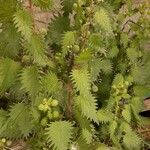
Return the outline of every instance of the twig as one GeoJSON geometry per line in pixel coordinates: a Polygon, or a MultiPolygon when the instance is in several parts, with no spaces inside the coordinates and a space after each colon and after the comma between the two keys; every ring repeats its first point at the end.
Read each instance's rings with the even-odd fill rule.
{"type": "Polygon", "coordinates": [[[34,20],[36,21],[43,24],[47,25],[48,23],[45,22],[37,19],[34,20]]]}
{"type": "Polygon", "coordinates": [[[128,24],[126,23],[132,23],[140,27],[143,27],[132,20],[130,19],[126,21],[123,26],[121,30],[123,31],[124,30],[126,25],[128,24]]]}
{"type": "MultiPolygon", "coordinates": [[[[67,111],[68,115],[68,117],[71,121],[73,114],[73,107],[72,109],[73,105],[73,86],[70,80],[69,80],[67,85],[68,95],[68,99],[67,103],[68,107],[67,105],[68,109],[67,107],[68,111],[68,113],[67,111]]],[[[73,66],[74,68],[74,53],[72,53],[71,52],[70,57],[68,64],[69,64],[68,69],[68,74],[70,74],[70,71],[71,73],[73,66]]]]}
{"type": "Polygon", "coordinates": [[[15,150],[6,146],[4,148],[7,150],[15,150]]]}
{"type": "Polygon", "coordinates": [[[33,9],[32,8],[32,2],[33,1],[29,0],[29,8],[32,12],[33,9]]]}
{"type": "Polygon", "coordinates": [[[150,129],[146,129],[143,131],[138,131],[143,134],[144,133],[150,132],[150,129]]]}
{"type": "MultiPolygon", "coordinates": [[[[33,9],[32,1],[30,0],[29,1],[29,9],[32,15],[33,16],[34,16],[33,9]]],[[[33,21],[33,28],[35,28],[34,18],[33,21]]]]}
{"type": "Polygon", "coordinates": [[[73,111],[72,107],[73,103],[72,105],[72,99],[73,101],[72,96],[73,90],[71,82],[70,81],[67,85],[68,94],[67,107],[67,117],[71,120],[73,115],[72,111],[73,111]]]}

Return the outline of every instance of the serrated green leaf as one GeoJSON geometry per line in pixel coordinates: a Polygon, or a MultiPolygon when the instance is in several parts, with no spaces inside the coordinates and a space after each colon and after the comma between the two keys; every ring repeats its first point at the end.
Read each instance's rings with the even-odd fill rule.
{"type": "Polygon", "coordinates": [[[22,85],[22,88],[32,96],[37,96],[35,95],[39,92],[40,86],[39,78],[38,69],[36,67],[32,66],[24,68],[21,74],[20,80],[22,85]]]}
{"type": "Polygon", "coordinates": [[[104,30],[109,34],[112,34],[112,30],[110,18],[108,16],[107,12],[104,8],[100,8],[100,10],[99,10],[95,13],[94,20],[96,24],[97,24],[104,30]]]}
{"type": "Polygon", "coordinates": [[[112,73],[112,64],[110,60],[106,59],[104,61],[103,59],[101,63],[101,67],[102,71],[106,74],[108,74],[112,73]]]}
{"type": "Polygon", "coordinates": [[[75,42],[75,32],[71,31],[66,32],[63,36],[62,43],[62,50],[63,56],[67,55],[67,54],[69,51],[71,47],[75,42]]]}
{"type": "Polygon", "coordinates": [[[49,61],[46,55],[45,56],[46,48],[46,43],[45,45],[44,41],[39,35],[35,34],[31,36],[31,40],[30,41],[27,45],[27,50],[29,54],[33,57],[33,61],[39,65],[43,66],[47,65],[51,63],[50,60],[49,61]]]}
{"type": "Polygon", "coordinates": [[[95,81],[99,75],[101,71],[101,62],[102,60],[98,58],[97,59],[93,59],[90,63],[91,71],[91,75],[92,81],[95,81]]]}
{"type": "Polygon", "coordinates": [[[14,84],[17,78],[17,74],[21,67],[19,63],[7,58],[3,58],[5,59],[1,59],[0,62],[0,93],[2,94],[4,92],[14,84]]]}
{"type": "Polygon", "coordinates": [[[129,149],[138,149],[139,150],[140,148],[141,143],[141,139],[139,137],[136,133],[132,131],[133,132],[126,133],[123,139],[123,142],[125,146],[129,149]]]}
{"type": "Polygon", "coordinates": [[[136,65],[132,67],[131,70],[131,74],[133,78],[134,83],[139,84],[141,85],[146,84],[147,80],[146,76],[147,78],[147,73],[148,73],[145,68],[145,67],[141,65],[137,66],[139,65],[136,65]]]}
{"type": "Polygon", "coordinates": [[[113,85],[117,86],[123,84],[124,82],[124,76],[123,78],[122,74],[117,74],[114,79],[113,81],[113,85]]]}
{"type": "Polygon", "coordinates": [[[90,94],[89,94],[85,96],[81,95],[76,98],[76,104],[77,106],[81,111],[83,115],[84,116],[91,120],[92,120],[97,123],[98,123],[97,114],[97,106],[96,99],[90,94]]]}
{"type": "Polygon", "coordinates": [[[3,23],[7,23],[11,21],[13,17],[13,13],[14,14],[16,10],[17,0],[10,0],[4,1],[6,0],[0,0],[1,5],[0,6],[0,22],[3,23]]]}
{"type": "Polygon", "coordinates": [[[20,49],[21,49],[20,38],[21,37],[19,33],[17,33],[17,31],[13,24],[11,23],[7,23],[9,24],[2,25],[2,29],[3,29],[1,33],[0,31],[0,56],[7,57],[12,57],[16,56],[20,49]]]}
{"type": "Polygon", "coordinates": [[[83,129],[82,130],[82,135],[88,145],[89,144],[92,142],[92,133],[90,132],[85,128],[83,129]]]}
{"type": "Polygon", "coordinates": [[[73,126],[70,122],[64,121],[58,121],[51,123],[47,129],[46,128],[46,133],[49,144],[55,148],[53,149],[60,150],[67,150],[71,139],[72,138],[72,134],[73,126]]]}
{"type": "Polygon", "coordinates": [[[91,60],[92,56],[91,51],[87,49],[87,50],[82,51],[76,58],[75,56],[75,62],[81,64],[86,63],[91,60]]]}
{"type": "Polygon", "coordinates": [[[150,96],[150,88],[146,86],[141,85],[137,85],[133,87],[134,91],[134,95],[138,97],[142,97],[144,99],[150,96]]]}
{"type": "Polygon", "coordinates": [[[127,56],[131,62],[136,62],[138,57],[138,53],[136,49],[134,48],[129,48],[125,51],[127,51],[126,54],[127,52],[127,56]]]}
{"type": "Polygon", "coordinates": [[[104,43],[103,44],[104,40],[103,42],[103,37],[99,35],[101,34],[94,33],[91,33],[91,34],[89,38],[89,42],[88,42],[91,49],[97,50],[98,49],[102,48],[104,43]]]}
{"type": "Polygon", "coordinates": [[[80,91],[80,93],[85,95],[89,93],[91,88],[91,84],[90,75],[87,69],[83,68],[79,69],[73,69],[71,75],[72,81],[74,85],[74,87],[78,90],[76,91],[80,91]]]}
{"type": "Polygon", "coordinates": [[[70,26],[68,25],[70,25],[69,18],[65,16],[60,16],[51,22],[50,23],[48,29],[47,36],[46,34],[46,39],[47,43],[60,45],[61,43],[63,33],[65,33],[65,32],[70,30],[70,26]]]}
{"type": "Polygon", "coordinates": [[[18,127],[18,129],[20,132],[20,136],[24,135],[22,136],[27,137],[31,132],[33,128],[33,125],[31,121],[31,115],[30,115],[28,107],[23,103],[18,103],[11,107],[9,114],[9,123],[10,121],[9,125],[12,126],[10,125],[14,126],[14,125],[18,127]]]}
{"type": "Polygon", "coordinates": [[[122,112],[122,115],[125,120],[129,123],[130,123],[131,119],[131,109],[130,105],[126,105],[122,112]]]}
{"type": "Polygon", "coordinates": [[[132,129],[129,123],[125,122],[122,122],[120,126],[120,131],[123,132],[128,133],[132,132],[132,129]]]}
{"type": "Polygon", "coordinates": [[[108,58],[113,58],[117,56],[119,52],[119,49],[115,46],[111,48],[108,53],[108,58]]]}
{"type": "Polygon", "coordinates": [[[82,114],[79,108],[76,107],[74,111],[75,114],[75,118],[78,123],[80,127],[81,128],[85,128],[89,130],[91,130],[91,127],[90,120],[89,120],[84,116],[82,114]]]}
{"type": "Polygon", "coordinates": [[[14,23],[18,30],[23,36],[27,41],[30,41],[32,33],[33,21],[31,15],[28,11],[23,9],[22,11],[21,9],[17,11],[14,15],[14,23]]]}
{"type": "Polygon", "coordinates": [[[104,123],[111,122],[112,121],[114,116],[113,115],[110,111],[103,109],[99,109],[101,110],[98,110],[97,114],[99,122],[104,123]]]}
{"type": "Polygon", "coordinates": [[[0,128],[2,128],[2,127],[6,122],[8,118],[8,116],[7,118],[8,114],[7,111],[0,109],[0,128]]]}
{"type": "Polygon", "coordinates": [[[57,77],[54,73],[49,73],[44,77],[43,77],[41,81],[42,85],[42,87],[45,93],[53,94],[58,92],[61,87],[61,85],[57,77]]]}
{"type": "Polygon", "coordinates": [[[117,127],[118,129],[118,124],[115,120],[111,122],[109,126],[109,129],[110,137],[113,138],[116,132],[117,127]]]}

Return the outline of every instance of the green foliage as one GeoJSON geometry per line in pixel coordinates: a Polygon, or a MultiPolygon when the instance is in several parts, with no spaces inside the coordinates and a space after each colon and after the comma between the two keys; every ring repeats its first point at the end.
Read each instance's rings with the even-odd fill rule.
{"type": "Polygon", "coordinates": [[[2,122],[5,118],[5,123],[2,127],[0,133],[1,133],[1,137],[16,138],[25,137],[29,136],[29,135],[32,131],[33,129],[32,118],[30,114],[30,112],[27,106],[23,103],[19,103],[17,104],[16,104],[9,109],[9,113],[7,115],[9,117],[6,117],[6,113],[3,110],[1,114],[2,115],[3,113],[3,116],[0,116],[3,118],[2,122]]]}
{"type": "Polygon", "coordinates": [[[45,54],[45,50],[46,46],[42,38],[39,36],[35,34],[35,35],[32,36],[30,42],[27,46],[27,50],[29,54],[30,54],[33,59],[33,61],[39,65],[44,66],[47,64],[49,64],[48,60],[45,54]]]}
{"type": "Polygon", "coordinates": [[[1,23],[5,23],[11,21],[14,13],[15,13],[16,9],[17,1],[15,0],[10,0],[6,1],[4,0],[0,0],[0,3],[4,5],[0,5],[0,21],[1,23]]]}
{"type": "Polygon", "coordinates": [[[101,73],[107,74],[111,74],[112,72],[112,67],[113,69],[111,61],[107,59],[102,60],[100,59],[96,59],[98,58],[95,59],[90,62],[91,68],[91,76],[92,80],[96,80],[97,78],[100,74],[101,73]]]}
{"type": "Polygon", "coordinates": [[[5,59],[1,59],[0,62],[1,66],[0,64],[0,93],[3,94],[6,90],[12,86],[12,83],[13,85],[16,79],[17,74],[20,68],[20,64],[19,63],[7,58],[3,58],[5,59]]]}
{"type": "Polygon", "coordinates": [[[117,56],[119,52],[119,49],[115,46],[111,48],[108,53],[108,58],[113,58],[117,56]]]}
{"type": "Polygon", "coordinates": [[[92,134],[86,129],[82,129],[82,135],[84,139],[85,139],[87,144],[90,144],[92,141],[92,134]]]}
{"type": "Polygon", "coordinates": [[[68,13],[72,11],[72,7],[75,2],[75,0],[69,0],[71,1],[66,0],[62,0],[64,1],[62,2],[64,7],[63,10],[66,11],[64,12],[68,14],[68,13]]]}
{"type": "Polygon", "coordinates": [[[47,42],[52,44],[56,44],[60,45],[61,44],[62,36],[64,33],[65,32],[69,30],[70,30],[69,23],[69,19],[65,16],[59,16],[59,17],[54,19],[49,25],[49,29],[47,35],[46,34],[47,40],[47,42]]]}
{"type": "Polygon", "coordinates": [[[22,88],[24,88],[27,93],[28,91],[31,96],[36,96],[36,93],[37,95],[40,88],[40,84],[39,79],[38,69],[34,66],[29,66],[31,67],[24,68],[21,74],[20,81],[21,79],[22,88]]]}
{"type": "Polygon", "coordinates": [[[125,105],[125,109],[122,111],[122,115],[125,120],[130,123],[131,119],[131,108],[128,104],[126,107],[125,105]]]}
{"type": "Polygon", "coordinates": [[[150,97],[150,54],[147,47],[149,40],[149,26],[150,22],[148,16],[148,3],[144,2],[139,5],[134,6],[130,0],[126,1],[116,0],[77,0],[62,0],[61,2],[52,0],[31,0],[29,8],[20,0],[0,0],[0,138],[10,139],[14,140],[18,138],[26,140],[33,150],[49,149],[56,150],[78,149],[79,150],[117,150],[144,149],[145,142],[143,137],[138,132],[138,128],[150,121],[142,118],[139,114],[143,109],[143,99],[150,97]],[[42,20],[37,20],[34,9],[36,6],[43,14],[51,12],[53,16],[49,21],[48,28],[42,20]],[[45,32],[41,33],[37,28],[41,26],[36,22],[42,22],[45,32]],[[132,20],[137,15],[137,11],[140,16],[136,21],[132,20]],[[61,5],[57,6],[58,2],[61,5]]]}
{"type": "Polygon", "coordinates": [[[5,26],[3,30],[0,34],[0,55],[4,57],[12,57],[16,56],[20,49],[21,49],[20,39],[20,35],[21,34],[17,33],[17,31],[12,23],[8,23],[7,25],[2,25],[5,26]],[[11,52],[10,50],[11,48],[11,52]]]}
{"type": "Polygon", "coordinates": [[[33,21],[31,16],[29,12],[25,10],[18,10],[14,15],[14,23],[17,28],[20,33],[21,31],[21,33],[26,40],[29,41],[31,37],[32,33],[33,21]]]}
{"type": "Polygon", "coordinates": [[[79,108],[80,109],[81,109],[82,114],[91,120],[95,121],[96,123],[97,121],[97,110],[96,112],[97,107],[96,100],[92,95],[88,94],[89,95],[84,96],[86,95],[81,95],[76,98],[76,104],[79,108]]]}
{"type": "Polygon", "coordinates": [[[133,148],[139,149],[139,148],[141,141],[141,140],[136,133],[132,132],[128,133],[126,133],[126,136],[125,134],[123,141],[125,145],[125,147],[127,147],[128,149],[132,149],[130,148],[135,149],[133,148]]]}
{"type": "Polygon", "coordinates": [[[95,59],[93,60],[92,60],[90,64],[91,66],[91,75],[92,81],[97,79],[97,78],[99,75],[101,71],[101,61],[103,60],[99,59],[95,59]]]}
{"type": "Polygon", "coordinates": [[[63,37],[62,42],[62,54],[65,56],[69,51],[72,47],[72,46],[75,42],[75,33],[71,31],[67,32],[66,32],[63,37]]]}
{"type": "Polygon", "coordinates": [[[46,10],[52,8],[53,4],[53,1],[51,0],[43,0],[45,1],[41,0],[33,0],[33,3],[37,6],[38,6],[42,9],[46,10]]]}
{"type": "Polygon", "coordinates": [[[101,64],[101,68],[104,73],[106,74],[110,74],[112,71],[112,66],[111,61],[106,59],[107,60],[102,60],[101,64]]]}
{"type": "Polygon", "coordinates": [[[72,133],[73,127],[71,126],[73,126],[70,122],[64,121],[57,121],[59,122],[54,122],[50,124],[48,128],[46,129],[46,133],[48,140],[49,144],[51,142],[50,146],[52,146],[55,148],[53,149],[60,150],[64,150],[68,149],[68,146],[72,137],[72,133]]]}
{"type": "Polygon", "coordinates": [[[138,57],[138,53],[135,48],[128,48],[127,51],[127,56],[130,60],[130,61],[134,63],[135,62],[136,62],[138,57]]]}
{"type": "Polygon", "coordinates": [[[51,94],[57,93],[60,89],[61,87],[61,81],[60,83],[56,75],[55,74],[50,72],[51,73],[49,73],[45,76],[43,77],[41,82],[42,82],[43,91],[46,93],[51,94]]]}
{"type": "Polygon", "coordinates": [[[79,90],[80,92],[80,93],[85,95],[89,93],[91,88],[90,86],[91,86],[90,76],[88,71],[86,70],[88,69],[84,69],[85,68],[81,69],[74,69],[72,72],[71,77],[73,81],[74,85],[78,92],[79,90]]]}
{"type": "Polygon", "coordinates": [[[0,123],[0,128],[2,128],[2,127],[5,123],[7,119],[7,115],[8,115],[7,111],[5,111],[1,109],[0,112],[0,120],[1,118],[0,123]]]}
{"type": "Polygon", "coordinates": [[[9,115],[9,120],[11,125],[11,123],[18,127],[18,130],[20,130],[22,136],[23,135],[25,137],[27,137],[32,130],[33,129],[32,122],[31,123],[32,119],[31,116],[29,112],[29,108],[24,104],[23,103],[20,103],[16,104],[13,106],[12,107],[10,110],[9,115]]]}
{"type": "Polygon", "coordinates": [[[100,10],[98,10],[95,14],[94,19],[95,23],[99,25],[100,27],[101,28],[105,31],[107,32],[105,33],[112,34],[111,22],[109,17],[108,16],[107,12],[104,8],[100,8],[100,10]]]}
{"type": "Polygon", "coordinates": [[[103,109],[105,110],[101,109],[97,111],[99,112],[97,114],[99,122],[104,123],[111,122],[113,119],[113,115],[110,111],[103,109]],[[109,117],[108,118],[108,116],[109,116],[109,117]]]}

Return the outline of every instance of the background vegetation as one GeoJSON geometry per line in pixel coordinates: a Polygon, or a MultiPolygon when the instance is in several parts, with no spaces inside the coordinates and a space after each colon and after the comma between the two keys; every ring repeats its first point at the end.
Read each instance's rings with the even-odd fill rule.
{"type": "Polygon", "coordinates": [[[149,4],[148,0],[138,5],[134,5],[133,0],[63,0],[59,8],[54,0],[35,0],[29,1],[29,7],[25,7],[23,2],[18,0],[0,0],[0,21],[1,25],[0,38],[0,103],[1,107],[0,112],[0,126],[1,148],[4,149],[12,145],[10,140],[25,139],[32,150],[50,149],[63,150],[71,149],[88,150],[124,150],[145,149],[150,145],[139,132],[139,128],[150,122],[150,121],[139,116],[139,112],[143,109],[143,100],[150,95],[150,53],[148,49],[150,25],[149,12],[149,4]],[[43,12],[47,11],[53,13],[53,18],[48,25],[48,30],[36,28],[36,20],[34,17],[33,6],[40,8],[43,12]]]}

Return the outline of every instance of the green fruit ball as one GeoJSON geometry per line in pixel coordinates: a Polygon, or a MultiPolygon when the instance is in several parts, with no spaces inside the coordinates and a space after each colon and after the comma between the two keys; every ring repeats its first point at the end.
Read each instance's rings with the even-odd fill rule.
{"type": "Polygon", "coordinates": [[[47,103],[47,99],[45,98],[44,98],[42,103],[45,104],[47,103]]]}
{"type": "Polygon", "coordinates": [[[123,84],[119,87],[123,88],[125,86],[123,84]]]}
{"type": "Polygon", "coordinates": [[[6,139],[4,138],[3,137],[1,141],[4,143],[6,142],[6,139]]]}
{"type": "Polygon", "coordinates": [[[129,82],[127,81],[125,81],[125,85],[128,86],[129,86],[129,82]]]}
{"type": "Polygon", "coordinates": [[[125,93],[123,94],[127,93],[127,89],[124,89],[123,93],[125,93]]]}
{"type": "Polygon", "coordinates": [[[47,102],[47,103],[50,107],[52,100],[52,98],[49,98],[47,102]]]}
{"type": "Polygon", "coordinates": [[[118,88],[114,85],[111,87],[114,89],[118,88]]]}
{"type": "Polygon", "coordinates": [[[47,125],[48,121],[48,119],[46,117],[42,119],[40,123],[43,127],[47,125]]]}
{"type": "Polygon", "coordinates": [[[73,6],[75,9],[76,9],[78,5],[76,4],[78,3],[74,3],[73,6]]]}
{"type": "Polygon", "coordinates": [[[59,116],[59,112],[58,111],[54,111],[53,114],[53,118],[58,118],[59,116]]]}
{"type": "Polygon", "coordinates": [[[38,107],[39,110],[42,111],[44,110],[44,105],[42,104],[41,103],[38,107]]]}
{"type": "Polygon", "coordinates": [[[51,103],[51,106],[56,107],[58,105],[58,101],[57,100],[53,100],[51,103]]]}
{"type": "Polygon", "coordinates": [[[48,109],[49,111],[49,106],[46,104],[45,103],[43,111],[46,112],[48,109]]]}
{"type": "Polygon", "coordinates": [[[47,115],[49,119],[53,119],[53,115],[51,111],[48,111],[47,115]]]}

